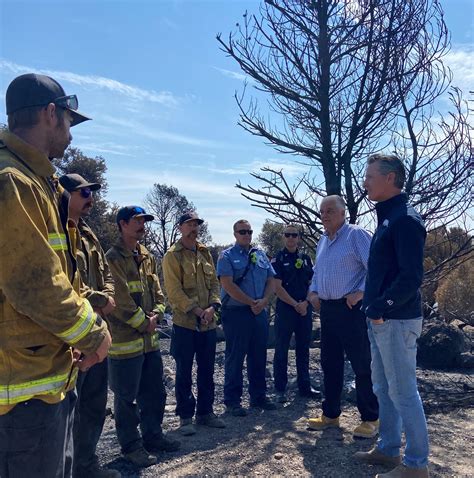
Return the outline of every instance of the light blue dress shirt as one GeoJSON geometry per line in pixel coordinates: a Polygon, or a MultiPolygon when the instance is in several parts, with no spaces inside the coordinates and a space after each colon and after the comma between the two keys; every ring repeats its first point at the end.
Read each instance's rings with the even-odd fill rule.
{"type": "Polygon", "coordinates": [[[350,293],[358,291],[364,291],[371,237],[367,231],[356,225],[344,223],[332,239],[325,233],[321,237],[317,246],[313,277],[309,290],[317,293],[320,299],[327,300],[335,300],[340,299],[350,293]]]}

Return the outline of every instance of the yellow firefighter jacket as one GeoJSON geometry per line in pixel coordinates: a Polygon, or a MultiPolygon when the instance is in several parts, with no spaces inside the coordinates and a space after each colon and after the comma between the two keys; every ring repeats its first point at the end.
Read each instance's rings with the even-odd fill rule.
{"type": "Polygon", "coordinates": [[[132,358],[151,351],[159,350],[159,335],[156,331],[151,334],[146,331],[149,324],[149,320],[146,315],[153,312],[158,314],[162,317],[165,309],[164,299],[156,269],[156,261],[152,254],[143,246],[138,243],[137,247],[138,255],[134,256],[133,252],[127,249],[121,237],[109,250],[106,255],[115,284],[115,296],[116,308],[109,318],[113,340],[109,355],[112,359],[123,359],[132,358]]]}
{"type": "MultiPolygon", "coordinates": [[[[197,307],[204,309],[213,304],[220,304],[220,288],[212,258],[208,250],[204,245],[197,243],[196,252],[186,249],[180,239],[166,252],[162,263],[165,287],[168,299],[173,311],[173,322],[178,325],[195,331],[198,317],[191,311],[197,307]]],[[[217,327],[214,319],[209,325],[200,325],[199,330],[204,331],[217,327]]]]}
{"type": "Polygon", "coordinates": [[[109,297],[114,298],[114,284],[108,263],[103,250],[97,237],[84,220],[80,219],[78,224],[78,228],[80,233],[80,248],[77,252],[77,265],[82,281],[85,286],[82,291],[83,294],[89,301],[94,308],[101,308],[106,306],[109,297]]]}
{"type": "MultiPolygon", "coordinates": [[[[33,398],[41,399],[49,403],[55,403],[64,399],[66,392],[74,387],[78,369],[73,366],[71,345],[86,353],[94,352],[104,339],[107,329],[105,322],[98,320],[89,302],[77,294],[71,285],[75,276],[75,260],[70,249],[70,241],[66,229],[66,215],[61,216],[58,209],[60,197],[56,182],[52,180],[54,170],[47,156],[7,130],[0,131],[0,414],[8,413],[15,405],[33,398]]],[[[67,213],[67,201],[61,209],[67,213]]]]}

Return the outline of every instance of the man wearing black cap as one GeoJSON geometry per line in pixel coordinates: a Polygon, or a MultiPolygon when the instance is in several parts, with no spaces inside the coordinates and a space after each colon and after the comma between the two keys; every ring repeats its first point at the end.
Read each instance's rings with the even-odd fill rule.
{"type": "Polygon", "coordinates": [[[197,241],[200,226],[204,221],[193,211],[184,214],[179,218],[178,226],[182,236],[166,253],[163,259],[163,273],[168,299],[173,310],[173,327],[171,351],[176,363],[176,413],[180,418],[180,432],[184,435],[193,435],[196,431],[192,420],[196,411],[196,424],[216,428],[225,428],[224,422],[213,413],[214,393],[214,382],[213,378],[216,347],[216,329],[215,314],[220,306],[220,288],[212,258],[207,248],[197,241]],[[197,403],[192,391],[192,370],[194,358],[196,356],[197,370],[197,403]]]}
{"type": "Polygon", "coordinates": [[[137,466],[146,467],[157,463],[156,457],[149,454],[163,450],[174,451],[180,447],[180,443],[164,436],[161,429],[166,401],[166,393],[163,382],[163,366],[159,346],[159,335],[157,331],[157,324],[165,311],[164,300],[156,270],[156,261],[152,254],[139,242],[145,234],[145,222],[151,221],[155,218],[139,206],[126,206],[119,210],[116,218],[120,234],[119,239],[106,254],[115,284],[115,294],[116,308],[110,317],[113,342],[110,352],[110,382],[114,397],[115,420],[118,439],[125,458],[137,466]],[[140,424],[142,435],[137,431],[140,424]]]}
{"type": "Polygon", "coordinates": [[[71,140],[70,127],[89,119],[77,112],[77,97],[67,95],[56,81],[43,75],[27,74],[13,80],[6,91],[6,106],[9,130],[0,131],[0,296],[2,304],[0,308],[0,477],[19,477],[72,476],[72,426],[77,368],[86,369],[105,359],[110,345],[110,336],[106,324],[93,310],[89,302],[79,294],[78,284],[73,246],[67,230],[67,208],[58,204],[68,204],[58,188],[50,158],[61,157],[71,140]],[[72,347],[82,351],[82,357],[77,361],[73,360],[72,347]]]}
{"type": "MultiPolygon", "coordinates": [[[[115,309],[114,294],[114,284],[104,252],[97,237],[84,220],[89,214],[93,206],[93,192],[101,188],[101,184],[88,182],[78,174],[66,174],[59,178],[60,184],[70,193],[69,206],[69,228],[74,227],[78,231],[76,260],[83,284],[83,295],[88,299],[95,311],[105,319],[115,309]]],[[[79,372],[76,389],[79,397],[75,407],[74,424],[74,463],[73,478],[112,478],[121,476],[117,470],[100,468],[96,451],[96,447],[103,428],[107,400],[108,382],[108,373],[107,360],[95,365],[89,370],[79,372]]]]}

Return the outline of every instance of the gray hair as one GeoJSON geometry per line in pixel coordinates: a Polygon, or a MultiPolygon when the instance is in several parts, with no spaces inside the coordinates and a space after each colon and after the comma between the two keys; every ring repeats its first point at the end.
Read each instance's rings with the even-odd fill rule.
{"type": "Polygon", "coordinates": [[[344,199],[339,195],[329,195],[322,199],[321,203],[325,200],[332,200],[335,202],[339,209],[344,210],[345,212],[346,207],[344,199]]]}
{"type": "Polygon", "coordinates": [[[368,157],[367,165],[368,164],[378,163],[379,167],[379,170],[382,175],[387,175],[393,172],[395,175],[394,186],[400,189],[402,189],[404,185],[406,177],[405,169],[403,163],[396,155],[374,154],[368,157]]]}

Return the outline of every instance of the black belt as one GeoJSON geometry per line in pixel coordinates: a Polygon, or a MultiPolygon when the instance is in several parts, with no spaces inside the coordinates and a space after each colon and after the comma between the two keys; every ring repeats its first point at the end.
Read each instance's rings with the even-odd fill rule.
{"type": "Polygon", "coordinates": [[[346,302],[346,298],[342,297],[344,298],[336,299],[330,299],[332,300],[324,299],[320,299],[321,302],[331,304],[345,304],[346,302]]]}

